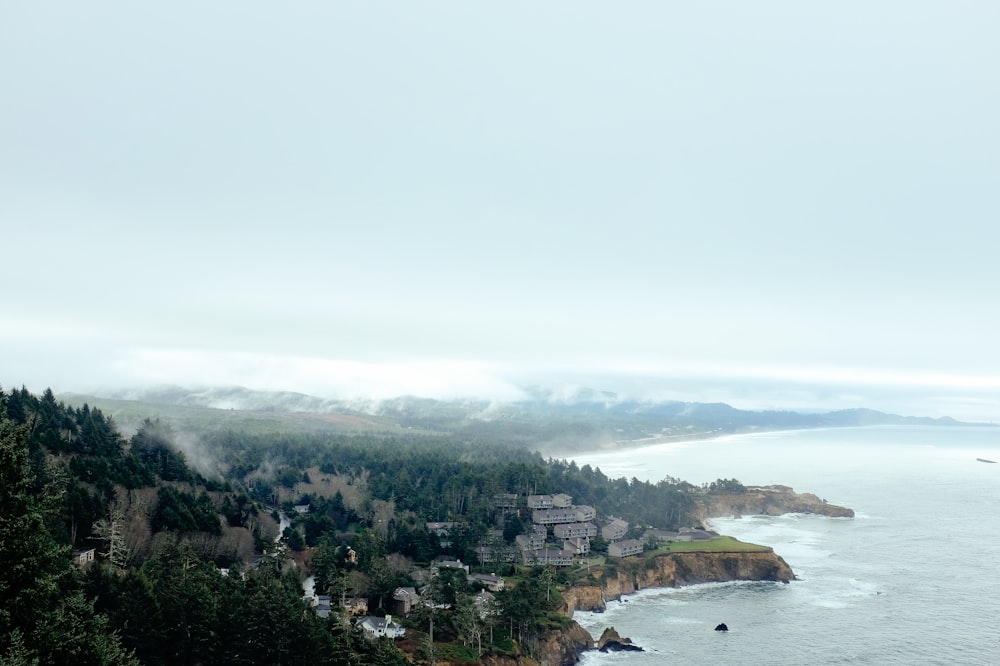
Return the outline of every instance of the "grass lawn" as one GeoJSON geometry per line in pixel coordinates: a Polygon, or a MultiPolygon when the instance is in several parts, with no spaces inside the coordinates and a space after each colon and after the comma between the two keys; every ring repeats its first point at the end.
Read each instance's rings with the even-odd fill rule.
{"type": "Polygon", "coordinates": [[[742,542],[732,537],[726,536],[721,536],[707,541],[673,542],[659,547],[653,552],[658,554],[676,552],[770,552],[771,548],[756,544],[742,542]]]}

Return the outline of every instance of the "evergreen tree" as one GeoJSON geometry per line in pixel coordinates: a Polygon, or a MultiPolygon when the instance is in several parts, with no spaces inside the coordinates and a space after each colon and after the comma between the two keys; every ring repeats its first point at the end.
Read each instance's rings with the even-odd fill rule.
{"type": "Polygon", "coordinates": [[[28,427],[13,424],[0,409],[0,659],[8,663],[79,664],[138,664],[122,647],[116,635],[109,631],[106,616],[95,614],[93,606],[82,594],[73,575],[69,547],[57,544],[47,527],[48,518],[57,511],[60,498],[50,489],[38,498],[35,494],[36,483],[28,461],[28,427]]]}

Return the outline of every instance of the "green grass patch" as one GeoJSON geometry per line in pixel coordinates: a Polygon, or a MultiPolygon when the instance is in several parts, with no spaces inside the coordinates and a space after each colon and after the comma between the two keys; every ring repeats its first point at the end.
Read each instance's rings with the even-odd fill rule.
{"type": "Polygon", "coordinates": [[[770,552],[772,548],[765,546],[743,542],[728,536],[722,536],[706,541],[674,542],[660,546],[653,553],[662,554],[674,552],[770,552]]]}
{"type": "Polygon", "coordinates": [[[578,571],[586,571],[590,568],[595,568],[604,565],[606,558],[602,555],[594,555],[585,560],[575,568],[578,571]]]}

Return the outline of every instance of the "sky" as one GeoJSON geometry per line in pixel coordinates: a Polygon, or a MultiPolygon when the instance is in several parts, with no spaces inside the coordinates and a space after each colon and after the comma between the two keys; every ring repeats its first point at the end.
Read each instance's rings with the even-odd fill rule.
{"type": "Polygon", "coordinates": [[[1000,4],[985,2],[505,2],[148,2],[56,1],[0,4],[0,247],[5,277],[0,319],[0,386],[82,392],[148,385],[237,385],[337,395],[517,398],[526,383],[602,389],[640,397],[729,402],[737,407],[811,409],[867,407],[917,415],[1000,421],[1000,355],[997,351],[1000,218],[1000,4]]]}

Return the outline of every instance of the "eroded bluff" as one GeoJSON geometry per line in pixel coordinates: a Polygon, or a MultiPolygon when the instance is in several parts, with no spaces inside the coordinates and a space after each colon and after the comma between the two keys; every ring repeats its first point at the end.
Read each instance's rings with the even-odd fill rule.
{"type": "Polygon", "coordinates": [[[766,515],[775,516],[790,513],[808,513],[834,517],[854,517],[854,511],[848,508],[831,504],[811,493],[796,493],[791,487],[777,485],[758,487],[748,487],[744,493],[709,493],[698,497],[696,515],[703,520],[715,517],[723,517],[749,515],[766,515]]]}
{"type": "Polygon", "coordinates": [[[605,609],[607,601],[615,600],[643,589],[662,587],[676,587],[700,583],[740,581],[773,581],[786,583],[794,579],[794,574],[788,564],[774,552],[693,552],[689,553],[670,553],[650,559],[647,565],[637,570],[620,571],[593,585],[577,585],[563,591],[564,611],[571,616],[577,610],[592,611],[605,609]]]}

